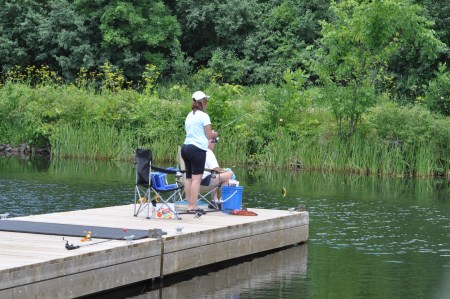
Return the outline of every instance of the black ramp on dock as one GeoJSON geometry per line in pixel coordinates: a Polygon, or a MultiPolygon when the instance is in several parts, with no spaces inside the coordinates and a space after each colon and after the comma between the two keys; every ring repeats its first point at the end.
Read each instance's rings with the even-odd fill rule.
{"type": "Polygon", "coordinates": [[[91,238],[112,239],[122,239],[128,236],[134,235],[133,239],[140,239],[147,238],[149,233],[147,230],[116,228],[93,226],[63,224],[40,222],[16,220],[0,220],[0,231],[37,234],[66,236],[79,237],[85,237],[90,232],[91,238]]]}

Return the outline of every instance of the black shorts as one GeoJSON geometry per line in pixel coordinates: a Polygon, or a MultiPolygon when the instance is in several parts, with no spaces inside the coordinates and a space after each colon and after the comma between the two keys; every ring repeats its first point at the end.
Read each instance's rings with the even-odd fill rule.
{"type": "Polygon", "coordinates": [[[185,163],[186,173],[186,178],[191,180],[192,175],[196,175],[203,174],[206,158],[206,151],[199,148],[194,145],[188,144],[183,144],[181,151],[181,155],[185,163]]]}
{"type": "Polygon", "coordinates": [[[202,179],[201,184],[201,185],[205,186],[209,186],[211,181],[212,177],[213,176],[210,175],[206,176],[206,177],[202,179]]]}

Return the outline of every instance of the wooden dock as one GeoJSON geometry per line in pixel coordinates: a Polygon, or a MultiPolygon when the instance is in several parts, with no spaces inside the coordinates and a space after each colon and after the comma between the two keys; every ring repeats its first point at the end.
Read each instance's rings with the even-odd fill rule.
{"type": "Polygon", "coordinates": [[[13,218],[9,219],[65,224],[148,230],[160,229],[167,234],[159,238],[146,238],[130,242],[123,240],[106,241],[94,237],[91,241],[81,242],[80,238],[63,236],[6,232],[0,230],[0,298],[72,298],[95,293],[149,279],[158,278],[207,265],[305,242],[308,238],[309,224],[309,212],[299,212],[259,209],[252,209],[258,216],[242,216],[230,215],[220,212],[212,212],[197,218],[193,215],[183,215],[182,220],[168,219],[147,219],[143,216],[133,217],[133,205],[111,207],[13,218]],[[77,250],[66,250],[63,237],[71,243],[81,245],[77,250]]]}

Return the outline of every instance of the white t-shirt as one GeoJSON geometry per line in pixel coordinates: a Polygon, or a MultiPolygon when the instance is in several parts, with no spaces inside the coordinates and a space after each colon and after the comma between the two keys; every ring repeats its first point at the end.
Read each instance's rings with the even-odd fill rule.
{"type": "MultiPolygon", "coordinates": [[[[214,153],[208,147],[206,154],[205,169],[213,169],[219,167],[219,165],[214,153]]],[[[209,173],[211,172],[205,170],[203,173],[202,179],[203,179],[212,173],[209,173]]]]}
{"type": "Polygon", "coordinates": [[[205,151],[208,149],[208,141],[207,137],[205,133],[204,127],[211,124],[211,122],[208,114],[200,110],[196,110],[195,114],[191,111],[186,118],[185,123],[186,136],[184,144],[192,144],[205,151]]]}

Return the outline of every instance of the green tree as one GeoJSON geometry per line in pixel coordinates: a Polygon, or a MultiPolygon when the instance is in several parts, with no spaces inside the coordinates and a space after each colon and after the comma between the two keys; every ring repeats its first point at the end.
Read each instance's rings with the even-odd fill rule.
{"type": "Polygon", "coordinates": [[[402,48],[413,47],[420,52],[421,57],[429,59],[435,59],[444,46],[436,37],[435,33],[429,27],[433,24],[422,16],[420,7],[405,0],[386,0],[364,1],[346,0],[338,3],[332,2],[331,9],[333,16],[330,22],[322,21],[322,36],[316,62],[312,65],[329,92],[327,96],[339,125],[340,131],[348,136],[353,135],[361,115],[374,105],[376,100],[375,91],[381,92],[389,91],[381,87],[392,80],[393,74],[389,74],[388,70],[390,61],[402,48]],[[346,126],[341,125],[346,121],[346,126]]]}
{"type": "Polygon", "coordinates": [[[320,33],[319,20],[325,19],[329,1],[317,0],[285,0],[281,1],[267,1],[262,15],[255,32],[249,34],[244,43],[243,52],[250,70],[247,80],[248,83],[272,82],[279,83],[283,83],[283,74],[288,70],[295,70],[299,68],[304,68],[307,63],[310,59],[310,52],[306,49],[314,44],[320,33]]]}
{"type": "Polygon", "coordinates": [[[255,28],[260,17],[262,6],[259,1],[255,0],[244,1],[236,0],[229,0],[225,1],[217,0],[178,0],[174,6],[177,17],[180,21],[183,34],[181,42],[183,50],[196,61],[197,66],[206,66],[214,51],[218,49],[225,51],[231,51],[236,54],[240,54],[245,39],[255,28]]]}
{"type": "MultiPolygon", "coordinates": [[[[430,18],[435,22],[434,28],[440,40],[450,47],[450,30],[447,29],[450,28],[450,2],[446,1],[422,0],[416,0],[415,2],[424,6],[429,14],[430,18]]],[[[450,53],[446,52],[445,56],[440,59],[447,61],[445,62],[450,63],[450,53]]]]}
{"type": "Polygon", "coordinates": [[[212,1],[180,0],[173,5],[182,27],[182,49],[195,60],[197,67],[211,67],[215,73],[220,73],[224,82],[249,84],[271,82],[281,83],[284,72],[289,69],[296,69],[303,66],[309,55],[305,48],[314,43],[320,31],[318,20],[324,18],[328,7],[328,0],[282,0],[244,1],[232,0],[222,1],[216,0],[212,1]]]}
{"type": "MultiPolygon", "coordinates": [[[[450,33],[448,29],[450,25],[450,5],[445,1],[416,0],[415,2],[422,6],[418,8],[418,13],[426,18],[428,28],[433,30],[432,34],[445,44],[445,48],[438,46],[442,49],[436,53],[431,55],[423,46],[427,42],[419,43],[409,43],[400,46],[396,54],[391,57],[389,64],[388,71],[395,74],[395,85],[392,85],[392,91],[398,99],[399,103],[414,103],[424,92],[429,80],[433,78],[439,63],[450,63],[450,52],[447,50],[450,45],[450,33]]],[[[425,31],[419,30],[417,40],[423,39],[425,34],[429,34],[425,31]]]]}
{"type": "MultiPolygon", "coordinates": [[[[75,3],[82,13],[89,17],[91,26],[99,29],[101,37],[101,59],[110,61],[114,65],[124,69],[125,74],[128,78],[139,79],[147,64],[156,65],[159,70],[168,72],[168,68],[171,64],[172,54],[182,55],[179,50],[180,46],[178,39],[181,33],[179,24],[176,18],[162,1],[127,1],[115,0],[111,1],[101,0],[94,1],[90,0],[76,0],[75,3]]],[[[180,59],[180,55],[175,58],[180,59]]]]}
{"type": "Polygon", "coordinates": [[[38,35],[36,28],[42,18],[45,14],[45,0],[42,6],[40,1],[27,0],[26,1],[0,0],[0,65],[4,71],[16,65],[26,65],[34,62],[34,58],[38,53],[38,49],[37,45],[38,35]]]}
{"type": "Polygon", "coordinates": [[[54,0],[52,1],[0,1],[1,10],[0,11],[0,62],[4,71],[15,66],[40,65],[47,65],[53,70],[59,71],[65,78],[73,79],[75,74],[82,68],[89,68],[97,64],[98,48],[92,38],[93,30],[85,25],[86,19],[77,13],[71,1],[65,0],[54,0]]]}
{"type": "Polygon", "coordinates": [[[75,76],[82,68],[89,69],[95,67],[99,62],[99,45],[92,38],[94,31],[85,25],[87,19],[78,13],[74,5],[69,0],[55,0],[49,2],[49,10],[45,16],[40,21],[36,29],[38,33],[37,43],[39,51],[35,58],[37,62],[50,66],[51,69],[60,71],[66,79],[73,80],[75,76]]]}

